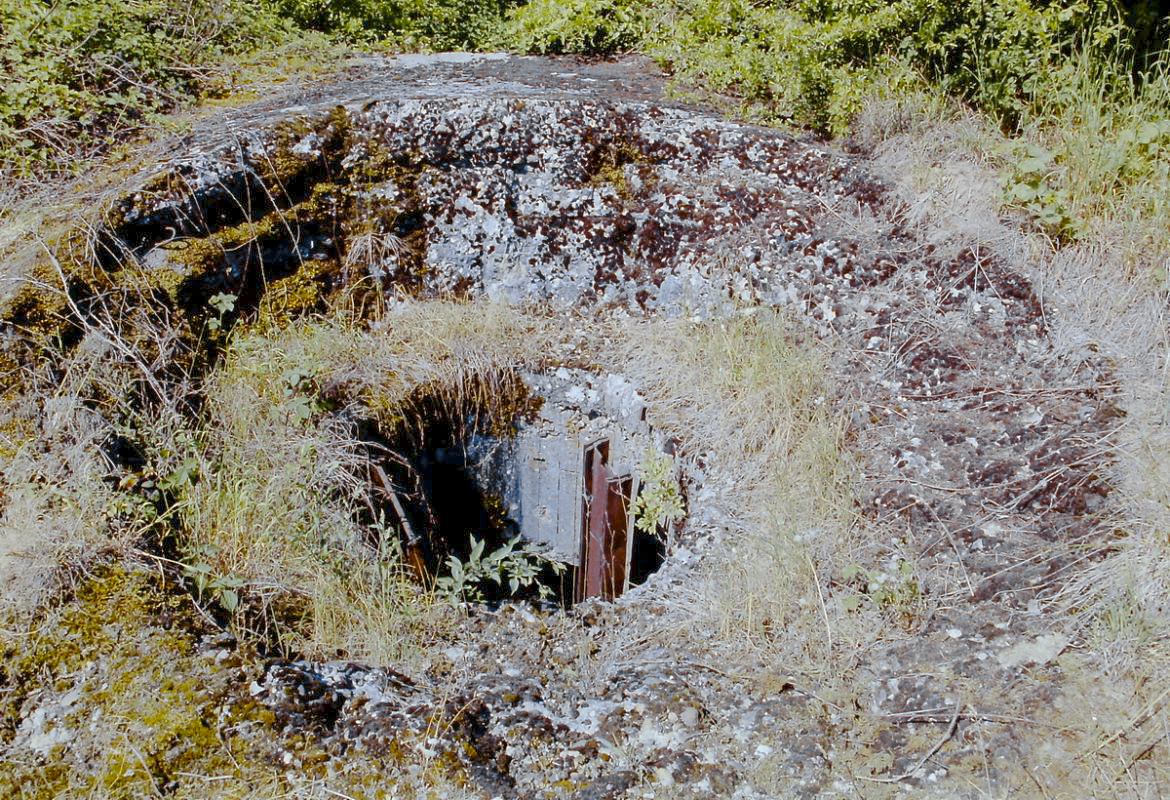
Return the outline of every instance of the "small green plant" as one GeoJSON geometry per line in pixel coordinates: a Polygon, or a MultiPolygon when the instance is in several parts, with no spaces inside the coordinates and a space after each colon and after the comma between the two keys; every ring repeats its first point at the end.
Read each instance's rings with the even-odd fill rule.
{"type": "Polygon", "coordinates": [[[239,606],[240,597],[239,590],[244,587],[246,581],[235,575],[215,575],[212,563],[220,550],[214,545],[208,544],[192,548],[186,552],[182,570],[184,576],[192,581],[196,591],[196,601],[202,603],[206,594],[213,601],[217,603],[229,614],[234,614],[239,606]]]}
{"type": "Polygon", "coordinates": [[[641,489],[634,503],[635,527],[643,533],[655,534],[672,519],[681,517],[685,511],[675,475],[675,462],[670,456],[647,451],[640,466],[641,478],[641,489]]]}
{"type": "Polygon", "coordinates": [[[181,501],[183,493],[199,479],[199,461],[195,455],[186,456],[173,470],[158,478],[138,472],[123,477],[105,507],[106,514],[123,528],[137,530],[139,534],[168,520],[177,501],[181,501]]]}
{"type": "Polygon", "coordinates": [[[178,466],[159,481],[157,486],[164,492],[180,492],[196,482],[199,475],[199,466],[197,458],[193,456],[188,456],[178,466]]]}
{"type": "Polygon", "coordinates": [[[564,573],[565,565],[549,558],[527,546],[517,549],[520,537],[516,536],[485,556],[485,542],[472,535],[470,541],[472,548],[465,562],[453,555],[447,559],[449,574],[436,579],[436,591],[444,599],[452,603],[464,602],[481,603],[488,600],[487,586],[490,582],[501,588],[506,585],[510,596],[515,596],[522,591],[534,588],[540,600],[550,600],[553,594],[552,589],[539,581],[540,571],[547,566],[557,575],[564,573]]]}
{"type": "Polygon", "coordinates": [[[856,586],[862,594],[844,598],[843,605],[848,612],[859,609],[863,597],[869,599],[875,607],[904,621],[914,618],[916,606],[921,597],[921,590],[912,564],[906,560],[890,561],[885,569],[871,570],[856,564],[850,564],[843,571],[844,583],[856,586]]]}
{"type": "Polygon", "coordinates": [[[1008,203],[1028,212],[1040,228],[1054,237],[1063,240],[1075,237],[1077,225],[1070,209],[1071,200],[1066,190],[1052,187],[1050,180],[1056,158],[1054,153],[1034,143],[1028,143],[1023,146],[1023,153],[1014,163],[1013,178],[1004,196],[1008,203]]]}
{"type": "Polygon", "coordinates": [[[313,373],[302,367],[294,367],[282,374],[282,382],[285,388],[285,400],[291,417],[297,425],[303,426],[317,414],[328,409],[330,405],[321,398],[313,373]]]}
{"type": "Polygon", "coordinates": [[[222,328],[225,315],[234,310],[238,297],[233,294],[221,293],[216,294],[209,298],[208,303],[215,311],[217,316],[209,320],[207,324],[209,330],[213,331],[218,331],[222,328]]]}

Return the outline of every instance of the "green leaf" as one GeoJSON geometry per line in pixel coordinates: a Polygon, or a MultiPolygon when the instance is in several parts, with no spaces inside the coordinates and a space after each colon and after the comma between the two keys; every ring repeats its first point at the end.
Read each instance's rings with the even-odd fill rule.
{"type": "Polygon", "coordinates": [[[1047,171],[1051,162],[1050,158],[1046,159],[1033,156],[1029,156],[1019,161],[1016,165],[1017,170],[1021,173],[1027,175],[1032,174],[1043,173],[1047,171]]]}
{"type": "Polygon", "coordinates": [[[208,301],[209,305],[221,316],[234,309],[238,296],[234,294],[222,293],[214,294],[208,301]]]}
{"type": "Polygon", "coordinates": [[[1040,192],[1038,188],[1023,182],[1015,184],[1009,188],[1007,195],[1008,201],[1020,204],[1027,204],[1036,200],[1039,196],[1040,192]]]}
{"type": "Polygon", "coordinates": [[[188,457],[174,470],[159,482],[159,487],[165,491],[176,491],[194,483],[198,475],[198,461],[193,457],[188,457]]]}

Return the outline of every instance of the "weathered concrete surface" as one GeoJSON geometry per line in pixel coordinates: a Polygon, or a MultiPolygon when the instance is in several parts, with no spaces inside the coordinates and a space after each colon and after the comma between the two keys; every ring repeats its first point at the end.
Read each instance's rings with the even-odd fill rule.
{"type": "Polygon", "coordinates": [[[877,516],[900,515],[942,558],[955,557],[979,597],[1019,595],[1020,604],[1054,564],[1015,555],[1057,537],[1084,536],[1108,491],[1103,433],[1118,418],[1107,359],[1091,351],[1057,352],[1049,338],[1046,311],[1020,265],[1000,265],[974,248],[942,261],[900,228],[878,179],[847,157],[766,129],[740,125],[662,99],[662,82],[640,65],[590,65],[528,58],[374,63],[347,81],[231,112],[185,137],[118,207],[113,227],[148,262],[167,269],[190,242],[246,220],[269,222],[270,233],[237,248],[190,280],[203,297],[222,290],[247,295],[252,285],[320,263],[325,287],[352,283],[365,273],[385,290],[492,298],[565,310],[709,316],[759,304],[793,310],[820,336],[836,343],[849,393],[857,400],[853,423],[869,476],[864,503],[877,516]]]}
{"type": "MultiPolygon", "coordinates": [[[[864,476],[857,490],[861,514],[892,531],[892,544],[875,561],[909,551],[944,574],[951,602],[860,664],[870,710],[893,719],[924,716],[926,725],[950,722],[956,686],[995,687],[1029,703],[1018,643],[1044,635],[1026,609],[1067,564],[1055,540],[1093,540],[1108,496],[1109,432],[1118,417],[1108,360],[1091,350],[1058,350],[1048,335],[1049,313],[1019,264],[998,264],[975,248],[943,258],[902,229],[878,179],[841,153],[670,102],[645,64],[586,64],[538,59],[422,61],[371,62],[345,80],[223,114],[182,138],[129,188],[110,221],[112,231],[153,268],[180,272],[192,298],[230,291],[254,305],[263,286],[319,264],[313,278],[327,291],[366,279],[383,291],[493,298],[567,312],[715,316],[758,305],[786,308],[835,350],[841,407],[852,414],[850,433],[864,476]],[[183,249],[248,222],[267,225],[262,233],[195,268],[183,261],[183,249]]],[[[443,709],[465,709],[453,750],[480,778],[485,796],[541,796],[560,781],[586,797],[614,797],[649,774],[676,793],[762,797],[739,779],[753,759],[772,758],[791,796],[836,796],[868,786],[833,773],[833,737],[845,713],[788,684],[764,697],[693,653],[659,652],[614,659],[587,697],[573,679],[574,646],[550,637],[544,622],[520,608],[467,622],[464,645],[408,692],[399,677],[356,665],[275,664],[255,693],[298,731],[306,718],[330,720],[322,734],[337,755],[383,752],[443,709]],[[763,744],[764,732],[783,729],[785,742],[763,744]]],[[[944,758],[904,781],[916,793],[961,796],[982,791],[945,784],[946,764],[1015,750],[1010,727],[955,713],[960,733],[944,758]]],[[[612,608],[582,608],[569,624],[581,648],[662,609],[635,600],[612,608]]],[[[663,581],[686,581],[681,561],[664,569],[663,581]]],[[[912,766],[918,749],[906,749],[889,774],[912,766]]],[[[684,542],[698,554],[723,542],[684,542]]],[[[902,725],[886,732],[895,743],[910,735],[902,725]]],[[[995,787],[996,767],[988,760],[985,781],[995,787]]]]}
{"type": "MultiPolygon", "coordinates": [[[[725,313],[737,305],[791,303],[818,309],[825,294],[798,277],[807,259],[833,258],[847,285],[865,284],[893,266],[864,254],[833,254],[814,236],[815,220],[847,196],[866,198],[877,190],[872,178],[839,156],[775,133],[640,99],[653,96],[654,81],[646,81],[636,95],[627,86],[558,70],[549,74],[544,61],[514,61],[382,71],[284,107],[270,105],[225,116],[214,132],[200,131],[122,206],[116,230],[152,265],[168,263],[158,245],[177,236],[200,236],[245,219],[261,219],[276,205],[285,211],[295,241],[272,243],[252,255],[279,273],[297,259],[345,257],[359,246],[359,237],[373,237],[385,245],[366,267],[376,280],[405,283],[422,292],[476,294],[515,303],[536,302],[562,310],[587,305],[675,315],[725,313]],[[526,81],[498,81],[511,70],[526,81]],[[316,192],[312,210],[302,206],[316,192]]],[[[230,259],[222,278],[227,285],[244,279],[246,252],[230,259]]],[[[816,313],[833,315],[827,304],[816,313]]]]}
{"type": "Polygon", "coordinates": [[[602,375],[562,367],[549,374],[530,374],[523,377],[528,388],[540,401],[540,408],[529,417],[518,421],[518,429],[508,437],[473,435],[462,456],[469,477],[485,495],[499,498],[509,520],[524,540],[545,547],[549,556],[569,565],[580,566],[582,543],[582,501],[584,493],[583,451],[589,443],[604,440],[609,444],[609,467],[614,474],[636,475],[647,453],[661,453],[662,446],[645,417],[645,403],[628,380],[610,372],[602,375]]]}

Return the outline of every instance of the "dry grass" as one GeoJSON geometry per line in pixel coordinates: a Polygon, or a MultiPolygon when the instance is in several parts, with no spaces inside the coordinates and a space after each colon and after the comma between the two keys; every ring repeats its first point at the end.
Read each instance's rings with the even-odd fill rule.
{"type": "MultiPolygon", "coordinates": [[[[389,421],[408,413],[402,402],[419,385],[441,386],[453,408],[474,404],[487,376],[566,363],[621,372],[643,390],[654,423],[706,479],[690,502],[692,529],[717,532],[721,544],[683,589],[662,590],[677,613],[663,623],[740,666],[761,662],[831,681],[847,681],[849,657],[859,644],[897,631],[873,609],[847,614],[828,584],[875,536],[852,520],[851,472],[823,358],[770,311],[712,323],[558,319],[499,306],[401,300],[359,319],[344,309],[280,329],[240,329],[202,389],[207,400],[198,424],[163,413],[139,417],[138,428],[151,431],[151,460],[163,475],[192,459],[200,477],[180,484],[171,513],[183,532],[184,561],[205,560],[213,578],[239,578],[255,612],[238,624],[260,627],[288,598],[309,612],[306,625],[276,626],[285,646],[307,654],[404,663],[447,629],[446,611],[407,580],[393,554],[379,553],[357,522],[369,488],[362,476],[369,454],[355,433],[354,413],[389,421]],[[335,390],[341,407],[314,406],[317,397],[335,390]]],[[[1029,766],[1043,794],[1072,797],[1089,786],[1099,796],[1155,796],[1170,777],[1167,755],[1170,580],[1165,567],[1170,541],[1170,446],[1166,405],[1166,326],[1159,298],[1141,285],[1119,290],[1115,276],[1132,268],[1135,248],[1154,264],[1165,249],[1136,234],[1160,207],[1155,197],[1132,222],[1109,226],[1100,240],[1053,253],[1043,237],[1027,237],[1001,219],[997,167],[1003,143],[996,132],[961,114],[888,105],[863,119],[865,143],[896,181],[905,221],[944,254],[975,242],[1011,264],[1031,263],[1052,307],[1056,348],[1070,355],[1091,344],[1116,358],[1129,418],[1119,449],[1118,493],[1125,505],[1114,550],[1075,577],[1057,608],[1081,627],[1078,651],[1059,662],[1068,679],[1048,718],[1036,720],[1037,762],[1029,766]]],[[[102,479],[101,440],[109,432],[78,402],[95,376],[107,383],[138,368],[115,350],[79,351],[46,403],[26,415],[39,427],[33,437],[7,432],[4,512],[0,536],[16,542],[48,527],[76,548],[66,561],[105,543],[130,548],[134,531],[106,526],[108,508],[122,499],[102,479]]],[[[1124,197],[1084,212],[1113,221],[1125,212],[1124,197]]],[[[326,786],[311,781],[302,787],[270,786],[290,797],[319,796],[326,786]]],[[[393,243],[370,240],[361,258],[392,255],[393,243]]],[[[1082,173],[1067,178],[1087,186],[1101,177],[1090,158],[1082,173]]],[[[1141,117],[1135,116],[1084,130],[1121,130],[1141,117]]],[[[1136,184],[1148,192],[1161,181],[1155,170],[1136,184]]],[[[27,234],[27,223],[17,219],[10,241],[27,234]]]]}
{"type": "Polygon", "coordinates": [[[368,324],[343,313],[301,322],[280,331],[236,331],[220,365],[205,385],[205,418],[180,452],[159,457],[173,467],[190,458],[198,464],[198,478],[181,488],[174,512],[185,535],[186,561],[208,564],[211,578],[241,582],[250,596],[300,595],[313,621],[285,643],[302,653],[342,653],[375,661],[400,660],[442,629],[441,613],[387,560],[369,550],[370,540],[356,521],[367,501],[364,443],[354,438],[354,419],[372,417],[391,427],[413,412],[404,403],[419,386],[438,387],[453,408],[481,407],[486,401],[473,395],[492,390],[482,377],[563,364],[591,365],[626,375],[644,389],[661,434],[678,438],[683,456],[711,464],[702,497],[692,498],[696,516],[726,529],[729,547],[708,568],[716,603],[696,602],[692,611],[724,634],[745,659],[758,656],[760,643],[778,647],[778,633],[798,617],[810,641],[797,647],[812,664],[831,644],[818,569],[839,565],[849,523],[848,471],[839,457],[840,433],[822,363],[771,312],[703,325],[667,321],[602,323],[545,317],[500,306],[405,300],[392,304],[368,324]],[[336,395],[343,406],[330,410],[312,405],[321,393],[336,395]]]}
{"type": "MultiPolygon", "coordinates": [[[[548,321],[498,307],[404,301],[369,326],[345,314],[303,321],[280,331],[239,331],[205,387],[205,416],[185,456],[198,463],[198,478],[183,486],[175,510],[185,536],[186,560],[206,564],[213,580],[242,583],[245,594],[272,604],[293,595],[308,611],[307,624],[294,631],[280,631],[283,644],[298,652],[328,656],[338,652],[379,663],[401,663],[441,630],[443,611],[408,575],[381,535],[371,535],[358,520],[373,506],[368,475],[369,443],[356,438],[356,421],[370,418],[388,432],[414,412],[409,398],[420,386],[441,394],[453,409],[484,407],[497,376],[537,361],[531,354],[550,353],[556,327],[548,321]],[[334,408],[321,400],[323,394],[336,398],[334,408]]],[[[272,615],[252,608],[251,625],[272,615]]]]}
{"type": "Polygon", "coordinates": [[[716,530],[720,542],[682,592],[671,588],[671,602],[686,604],[687,626],[707,646],[741,665],[784,655],[793,669],[830,670],[833,634],[826,624],[838,625],[840,613],[823,605],[829,570],[840,567],[850,541],[852,501],[849,489],[850,469],[841,452],[843,430],[823,364],[815,348],[799,341],[785,319],[769,310],[702,325],[679,322],[648,322],[622,328],[611,362],[640,386],[649,400],[656,424],[680,441],[682,451],[702,466],[704,480],[690,499],[689,526],[698,531],[716,530]]]}
{"type": "Polygon", "coordinates": [[[1112,444],[1119,460],[1113,471],[1116,539],[1102,552],[1069,554],[1081,564],[1047,606],[1053,625],[1079,631],[1076,649],[1061,656],[1057,701],[1020,731],[1034,751],[1022,768],[1027,783],[1042,797],[1154,797],[1163,795],[1170,776],[1168,685],[1165,676],[1170,668],[1170,578],[1165,567],[1170,550],[1170,420],[1165,402],[1169,367],[1164,298],[1151,289],[1150,274],[1170,256],[1164,224],[1166,153],[1158,147],[1139,152],[1127,138],[1144,122],[1166,119],[1166,81],[1159,73],[1126,103],[1111,103],[1094,87],[1092,75],[1082,72],[1083,87],[1074,102],[1029,126],[1023,139],[1056,154],[1047,178],[1065,192],[1074,216],[1084,223],[1080,241],[1057,249],[1045,234],[1020,230],[1021,218],[1007,219],[1003,213],[1004,153],[1020,148],[987,123],[954,110],[918,126],[906,126],[869,142],[880,168],[894,180],[905,218],[922,238],[947,251],[974,243],[1029,274],[1044,298],[1055,351],[1066,359],[1105,353],[1113,363],[1127,419],[1112,444]],[[1132,162],[1127,172],[1119,173],[1113,160],[1120,153],[1132,162]]]}

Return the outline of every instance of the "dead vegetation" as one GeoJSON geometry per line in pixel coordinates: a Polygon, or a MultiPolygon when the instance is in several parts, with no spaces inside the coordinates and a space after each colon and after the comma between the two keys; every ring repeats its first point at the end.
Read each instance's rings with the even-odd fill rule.
{"type": "MultiPolygon", "coordinates": [[[[1062,572],[1048,584],[1038,609],[1052,629],[1067,632],[1070,645],[1057,660],[1060,699],[1040,713],[1021,716],[1026,735],[1044,743],[1017,764],[1028,793],[1043,797],[1154,797],[1163,794],[1170,775],[1170,753],[1166,750],[1168,648],[1165,532],[1170,526],[1164,489],[1170,456],[1165,432],[1166,328],[1163,293],[1144,280],[1119,281],[1133,255],[1133,231],[1124,225],[1101,231],[1091,239],[1058,248],[1040,233],[1021,233],[1017,220],[1005,220],[1000,210],[998,136],[977,120],[942,109],[892,120],[888,102],[871,107],[868,149],[896,183],[909,224],[937,247],[957,247],[975,241],[1011,263],[1027,263],[1048,307],[1056,353],[1106,353],[1120,380],[1125,421],[1114,438],[1102,445],[1117,456],[1109,524],[1114,534],[1102,543],[1062,542],[1073,568],[1062,572]]],[[[1142,262],[1155,264],[1164,254],[1146,251],[1142,262]]]]}

